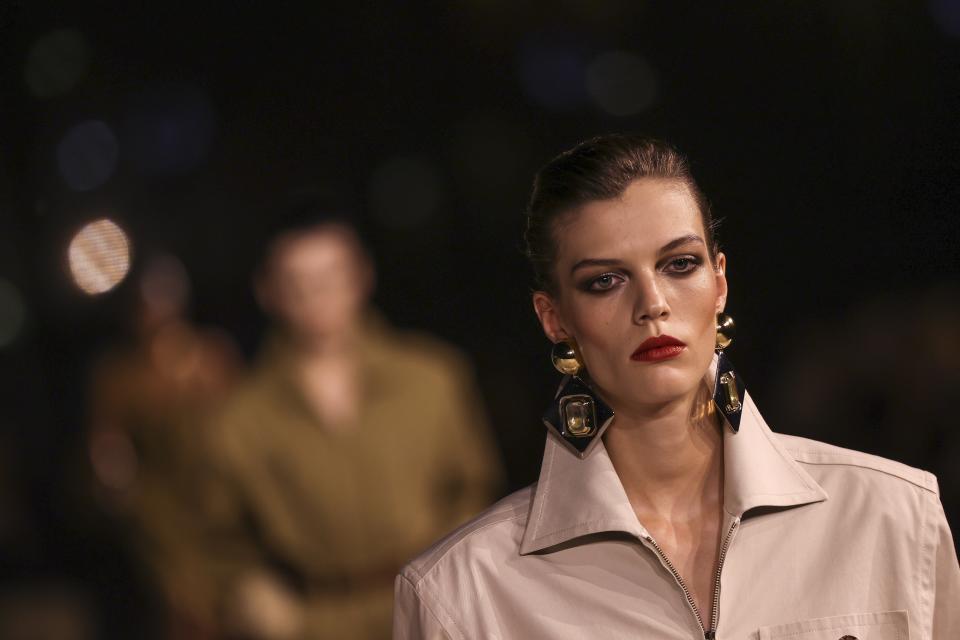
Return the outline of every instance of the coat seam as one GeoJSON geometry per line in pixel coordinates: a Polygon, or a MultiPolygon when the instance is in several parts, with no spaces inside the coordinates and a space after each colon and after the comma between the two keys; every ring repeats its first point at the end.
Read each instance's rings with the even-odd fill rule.
{"type": "MultiPolygon", "coordinates": [[[[893,626],[897,636],[896,640],[902,640],[903,638],[900,627],[894,623],[884,622],[883,623],[858,625],[856,626],[871,627],[876,627],[893,626]]],[[[798,631],[794,631],[784,635],[778,634],[776,638],[788,638],[808,634],[812,630],[802,630],[798,631]]],[[[817,631],[822,630],[828,631],[835,629],[843,629],[842,624],[834,627],[830,627],[825,629],[816,629],[817,631]]]]}
{"type": "Polygon", "coordinates": [[[429,574],[436,570],[437,565],[446,560],[449,554],[468,539],[474,535],[488,528],[508,522],[516,521],[523,518],[523,514],[515,514],[507,518],[498,519],[471,530],[466,535],[452,542],[442,550],[432,562],[431,566],[426,571],[422,572],[418,570],[412,565],[407,565],[407,571],[415,573],[418,579],[416,584],[419,585],[426,579],[429,574]]]}
{"type": "MultiPolygon", "coordinates": [[[[401,574],[400,578],[412,588],[417,598],[421,605],[430,615],[440,627],[446,637],[452,640],[452,637],[446,626],[430,605],[425,595],[424,590],[419,587],[422,583],[422,579],[415,585],[405,576],[401,574]]],[[[454,619],[437,598],[436,605],[442,608],[444,613],[458,631],[459,637],[463,638],[467,637],[462,632],[454,619]]]]}
{"type": "MultiPolygon", "coordinates": [[[[823,461],[817,460],[806,460],[794,458],[797,463],[821,466],[849,466],[876,472],[901,480],[910,484],[929,493],[936,493],[932,488],[921,482],[905,477],[900,474],[873,466],[852,461],[847,461],[827,460],[823,461]]],[[[811,452],[805,452],[811,455],[822,455],[811,452]]]]}
{"type": "Polygon", "coordinates": [[[931,497],[928,493],[923,501],[923,516],[920,524],[922,542],[918,551],[921,555],[917,563],[919,573],[918,580],[919,603],[922,614],[923,635],[932,639],[933,602],[930,597],[931,587],[929,582],[935,570],[934,563],[936,552],[936,544],[932,539],[936,534],[935,528],[930,526],[931,522],[931,497]]]}

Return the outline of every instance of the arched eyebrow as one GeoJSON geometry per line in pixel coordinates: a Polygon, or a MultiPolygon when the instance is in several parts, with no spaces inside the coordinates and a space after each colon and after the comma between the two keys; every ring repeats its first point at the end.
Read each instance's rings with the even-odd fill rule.
{"type": "Polygon", "coordinates": [[[675,239],[666,244],[658,250],[658,256],[661,256],[682,246],[689,244],[699,244],[705,247],[706,245],[704,241],[699,235],[693,234],[689,234],[675,239]]]}
{"type": "MultiPolygon", "coordinates": [[[[699,235],[693,234],[687,234],[671,241],[661,247],[657,252],[657,256],[660,257],[678,248],[691,244],[698,244],[706,247],[704,240],[699,235]]],[[[622,264],[621,260],[609,258],[586,258],[575,263],[571,269],[571,274],[582,268],[592,266],[616,266],[622,264]]]]}

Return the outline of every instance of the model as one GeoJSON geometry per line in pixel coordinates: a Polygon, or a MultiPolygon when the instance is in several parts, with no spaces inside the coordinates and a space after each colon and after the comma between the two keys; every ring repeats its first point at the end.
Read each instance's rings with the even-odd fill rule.
{"type": "Polygon", "coordinates": [[[489,505],[499,483],[501,469],[478,398],[469,363],[457,351],[431,336],[395,329],[372,306],[374,263],[349,218],[336,214],[332,204],[310,201],[277,220],[255,277],[257,299],[274,323],[253,370],[228,403],[211,431],[209,470],[205,491],[210,563],[216,570],[219,622],[225,637],[249,640],[382,640],[390,637],[394,576],[407,558],[489,505]]]}
{"type": "Polygon", "coordinates": [[[613,134],[590,140],[550,161],[537,175],[528,211],[526,241],[538,285],[532,301],[546,335],[553,344],[553,362],[565,376],[544,417],[549,432],[538,483],[509,496],[407,565],[396,581],[394,638],[608,638],[787,638],[794,640],[834,638],[960,638],[960,569],[933,475],[889,460],[801,438],[775,434],[767,427],[728,356],[734,322],[725,312],[727,257],[717,249],[710,210],[682,155],[664,142],[613,134]]]}

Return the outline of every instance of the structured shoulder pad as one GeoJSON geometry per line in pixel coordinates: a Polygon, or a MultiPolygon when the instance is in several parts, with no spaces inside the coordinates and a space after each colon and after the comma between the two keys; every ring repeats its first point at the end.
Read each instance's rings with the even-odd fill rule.
{"type": "Polygon", "coordinates": [[[934,475],[926,471],[912,467],[902,463],[878,456],[836,446],[805,438],[781,434],[777,434],[779,441],[798,463],[814,465],[843,465],[869,469],[896,477],[939,495],[937,480],[934,475]]]}

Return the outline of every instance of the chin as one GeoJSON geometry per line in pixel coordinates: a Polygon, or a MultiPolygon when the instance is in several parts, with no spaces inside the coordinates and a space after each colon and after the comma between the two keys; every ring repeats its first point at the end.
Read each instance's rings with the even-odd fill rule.
{"type": "Polygon", "coordinates": [[[663,404],[691,394],[699,387],[703,374],[699,371],[695,371],[689,366],[663,366],[668,364],[664,363],[649,368],[640,374],[633,372],[631,388],[628,392],[630,398],[643,404],[663,404]]]}

